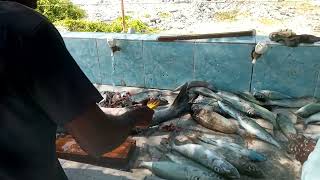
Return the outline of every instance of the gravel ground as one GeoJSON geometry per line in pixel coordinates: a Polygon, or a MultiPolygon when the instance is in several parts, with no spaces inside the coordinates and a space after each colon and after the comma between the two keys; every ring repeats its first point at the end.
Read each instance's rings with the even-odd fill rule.
{"type": "MultiPolygon", "coordinates": [[[[125,0],[125,14],[140,19],[152,27],[159,29],[161,33],[170,34],[193,33],[204,33],[241,30],[253,29],[257,29],[258,34],[268,34],[279,29],[289,28],[298,33],[306,33],[320,35],[320,0],[231,0],[233,1],[225,0],[125,0]]],[[[120,16],[120,1],[102,0],[72,0],[74,3],[79,5],[86,10],[89,20],[111,21],[120,16]]]]}

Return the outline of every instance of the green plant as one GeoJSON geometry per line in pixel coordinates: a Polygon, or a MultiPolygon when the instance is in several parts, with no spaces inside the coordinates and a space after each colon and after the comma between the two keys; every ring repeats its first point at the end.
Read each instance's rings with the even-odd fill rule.
{"type": "Polygon", "coordinates": [[[44,15],[45,16],[52,22],[58,21],[66,19],[80,19],[85,17],[86,15],[85,11],[80,8],[69,1],[71,0],[39,0],[38,2],[38,6],[37,11],[44,15]]]}
{"type": "MultiPolygon", "coordinates": [[[[76,20],[68,19],[59,21],[54,23],[57,26],[62,26],[66,28],[70,31],[87,32],[122,32],[122,18],[118,18],[110,23],[98,22],[94,22],[83,20],[76,20]]],[[[131,18],[127,16],[125,17],[126,21],[126,30],[130,27],[135,29],[137,33],[153,33],[157,32],[157,30],[149,27],[141,21],[136,19],[131,19],[131,18]]]]}

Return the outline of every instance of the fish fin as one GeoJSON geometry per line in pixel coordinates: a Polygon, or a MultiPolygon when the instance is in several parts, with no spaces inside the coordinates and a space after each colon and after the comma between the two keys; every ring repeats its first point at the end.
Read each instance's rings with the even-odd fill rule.
{"type": "Polygon", "coordinates": [[[180,91],[185,84],[183,84],[179,86],[175,89],[172,91],[175,92],[180,91]]]}
{"type": "Polygon", "coordinates": [[[173,108],[179,107],[181,105],[185,105],[189,103],[188,88],[188,83],[185,83],[182,87],[179,94],[178,95],[174,101],[171,106],[173,108]]]}

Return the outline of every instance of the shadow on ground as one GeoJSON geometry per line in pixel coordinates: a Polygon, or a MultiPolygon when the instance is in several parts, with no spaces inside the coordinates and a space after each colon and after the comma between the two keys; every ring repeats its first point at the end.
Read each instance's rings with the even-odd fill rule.
{"type": "Polygon", "coordinates": [[[134,179],[130,179],[124,176],[119,176],[110,174],[106,174],[102,171],[98,170],[86,169],[79,169],[69,168],[65,168],[64,170],[69,179],[70,180],[107,180],[105,179],[112,180],[132,180],[134,179]]]}

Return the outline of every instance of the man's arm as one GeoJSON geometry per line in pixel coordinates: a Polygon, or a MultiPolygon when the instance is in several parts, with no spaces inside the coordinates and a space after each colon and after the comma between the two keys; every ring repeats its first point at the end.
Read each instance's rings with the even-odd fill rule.
{"type": "Polygon", "coordinates": [[[137,107],[137,108],[118,116],[109,115],[104,113],[96,104],[92,104],[81,114],[65,125],[66,128],[78,142],[83,149],[89,154],[95,156],[99,156],[116,148],[123,143],[128,136],[134,126],[139,125],[139,122],[147,121],[151,121],[153,113],[153,111],[147,107],[137,107]]]}
{"type": "Polygon", "coordinates": [[[45,22],[38,28],[33,45],[34,48],[32,53],[37,54],[38,57],[34,60],[33,83],[31,93],[36,101],[49,117],[55,124],[63,125],[67,128],[77,141],[81,147],[91,155],[97,156],[110,151],[122,144],[129,134],[133,126],[140,120],[151,121],[153,113],[152,110],[146,107],[139,107],[119,116],[106,115],[96,104],[102,98],[100,94],[84,74],[74,60],[67,50],[61,37],[57,30],[50,23],[45,22]]]}

